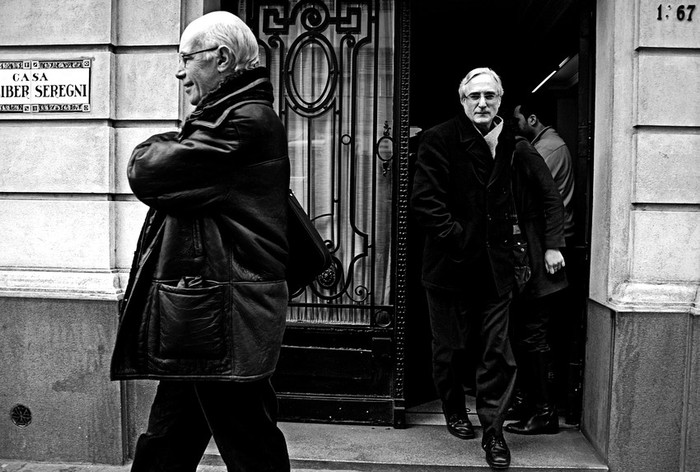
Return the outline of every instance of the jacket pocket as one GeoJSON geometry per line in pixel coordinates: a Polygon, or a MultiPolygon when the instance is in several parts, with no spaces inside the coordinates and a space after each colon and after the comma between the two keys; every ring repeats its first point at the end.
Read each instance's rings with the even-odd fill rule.
{"type": "Polygon", "coordinates": [[[234,366],[234,376],[241,378],[254,378],[269,375],[274,371],[280,351],[283,335],[285,328],[288,294],[286,280],[271,282],[250,282],[236,283],[232,285],[233,314],[232,319],[232,331],[234,366]]]}
{"type": "Polygon", "coordinates": [[[213,359],[224,357],[226,351],[224,322],[225,304],[225,297],[224,286],[218,285],[192,288],[178,287],[162,284],[157,284],[157,298],[159,318],[159,356],[166,359],[198,358],[213,359]]]}

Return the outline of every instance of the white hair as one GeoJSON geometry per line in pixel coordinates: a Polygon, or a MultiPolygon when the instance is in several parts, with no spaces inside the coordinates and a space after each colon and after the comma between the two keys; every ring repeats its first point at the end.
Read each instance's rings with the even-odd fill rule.
{"type": "Polygon", "coordinates": [[[260,66],[259,51],[257,40],[248,25],[236,15],[223,11],[215,11],[207,14],[191,22],[186,29],[182,36],[189,34],[196,38],[197,42],[204,47],[209,47],[221,45],[228,47],[235,56],[234,67],[233,71],[253,69],[260,66]]]}
{"type": "Polygon", "coordinates": [[[496,84],[497,90],[497,96],[502,97],[504,93],[501,80],[497,73],[490,68],[484,67],[479,67],[481,68],[476,68],[470,71],[460,83],[458,91],[459,95],[460,101],[466,99],[466,87],[469,82],[477,76],[485,74],[491,76],[494,80],[496,84]]]}

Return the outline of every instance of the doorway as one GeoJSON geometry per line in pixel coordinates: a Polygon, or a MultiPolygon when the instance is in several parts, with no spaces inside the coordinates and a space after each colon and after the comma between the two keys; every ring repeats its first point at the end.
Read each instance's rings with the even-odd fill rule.
{"type": "MultiPolygon", "coordinates": [[[[588,288],[590,241],[590,196],[591,156],[592,80],[593,40],[591,34],[593,3],[586,0],[443,0],[436,2],[410,0],[411,17],[410,118],[409,174],[412,173],[420,132],[463,112],[456,93],[460,81],[472,68],[486,66],[495,70],[502,79],[505,92],[499,113],[504,118],[511,117],[514,105],[536,89],[553,104],[554,126],[569,148],[575,166],[575,248],[566,263],[572,269],[567,297],[568,309],[552,321],[551,342],[557,361],[552,369],[551,377],[556,389],[558,405],[568,424],[578,424],[580,418],[585,334],[585,311],[588,288]]],[[[420,264],[423,236],[415,223],[409,219],[408,264],[408,292],[406,382],[406,402],[409,407],[437,398],[432,385],[430,359],[430,329],[425,301],[420,283],[420,264]]]]}

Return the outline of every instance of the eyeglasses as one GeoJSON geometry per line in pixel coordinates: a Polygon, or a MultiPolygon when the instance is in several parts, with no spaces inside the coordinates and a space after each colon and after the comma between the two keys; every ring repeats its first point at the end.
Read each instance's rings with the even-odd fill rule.
{"type": "Polygon", "coordinates": [[[196,51],[189,53],[179,53],[179,58],[183,65],[186,65],[188,60],[192,58],[192,56],[193,56],[197,54],[208,52],[216,50],[220,46],[215,46],[213,47],[196,51]]]}
{"type": "Polygon", "coordinates": [[[467,95],[466,98],[477,103],[481,99],[482,95],[487,102],[492,102],[498,98],[498,94],[491,92],[479,93],[475,92],[467,95]]]}

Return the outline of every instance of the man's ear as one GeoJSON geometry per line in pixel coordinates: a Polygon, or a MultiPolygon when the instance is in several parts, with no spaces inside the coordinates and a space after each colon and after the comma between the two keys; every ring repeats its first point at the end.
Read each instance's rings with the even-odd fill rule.
{"type": "Polygon", "coordinates": [[[536,115],[532,114],[528,117],[527,121],[530,126],[534,126],[538,123],[538,119],[536,115]]]}
{"type": "Polygon", "coordinates": [[[229,71],[233,71],[235,67],[236,57],[232,50],[228,46],[220,45],[216,52],[217,69],[221,72],[229,71]]]}

